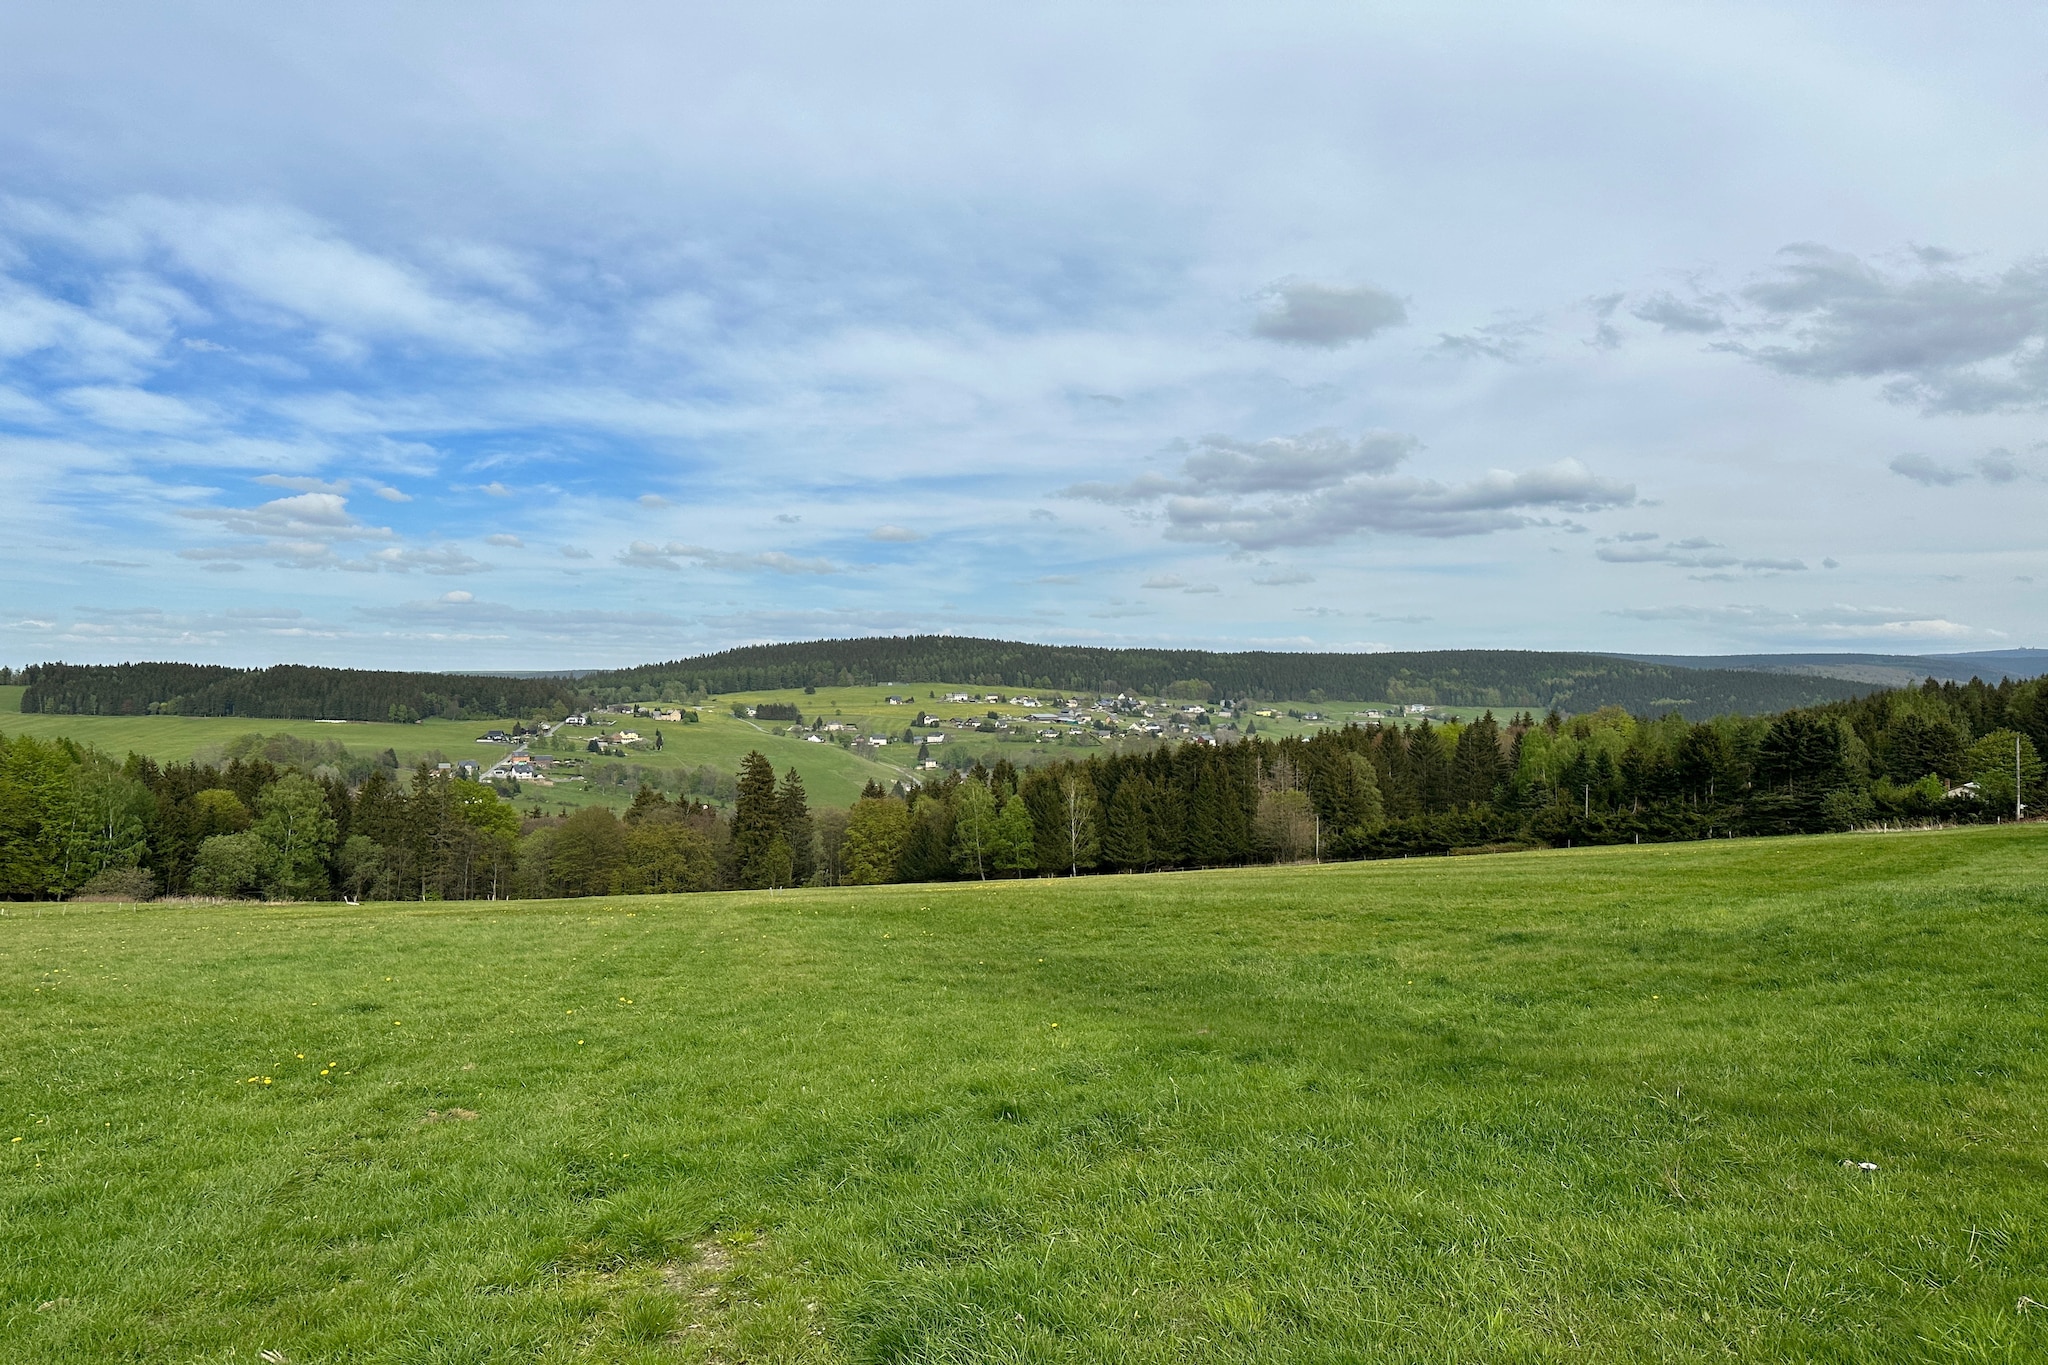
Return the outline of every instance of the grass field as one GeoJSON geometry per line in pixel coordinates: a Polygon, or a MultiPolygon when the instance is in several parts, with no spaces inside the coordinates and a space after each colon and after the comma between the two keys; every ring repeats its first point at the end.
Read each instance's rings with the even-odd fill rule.
{"type": "MultiPolygon", "coordinates": [[[[656,768],[712,767],[734,773],[750,748],[763,752],[782,771],[796,767],[814,804],[849,806],[870,779],[886,785],[913,774],[916,747],[892,745],[876,751],[856,752],[778,733],[787,726],[732,716],[731,705],[772,702],[797,705],[804,714],[857,726],[859,733],[897,736],[920,709],[945,718],[986,716],[988,703],[948,703],[934,699],[960,689],[954,684],[919,684],[735,693],[702,707],[700,724],[625,721],[645,734],[660,727],[666,744],[659,754],[636,747],[629,762],[656,768]],[[907,706],[888,706],[889,694],[912,698],[907,706]]],[[[495,761],[504,751],[474,743],[486,729],[509,726],[511,719],[427,720],[414,725],[173,716],[119,717],[19,714],[21,687],[0,687],[0,734],[26,734],[42,739],[69,737],[120,757],[133,750],[163,762],[184,761],[252,732],[337,742],[368,755],[391,749],[406,767],[427,755],[495,761]]],[[[997,736],[955,731],[933,752],[1009,759],[1020,767],[1046,758],[1083,756],[1102,747],[1092,737],[1051,743],[1038,740],[1034,726],[997,736]]],[[[518,804],[551,807],[601,803],[623,808],[634,789],[601,783],[526,789],[518,804]]],[[[1254,722],[1267,737],[1306,733],[1348,720],[1364,703],[1275,703],[1272,708],[1316,711],[1326,722],[1297,721],[1283,715],[1254,722]]],[[[1467,708],[1438,708],[1438,717],[1477,712],[1467,708]]],[[[1002,705],[997,710],[1020,719],[1029,709],[1002,705]]]]}
{"type": "MultiPolygon", "coordinates": [[[[21,687],[0,688],[0,735],[26,734],[41,739],[65,737],[96,746],[118,758],[132,751],[166,762],[183,762],[249,733],[290,734],[307,740],[336,742],[365,755],[392,749],[404,766],[436,752],[451,760],[474,759],[489,765],[508,751],[474,742],[489,729],[510,725],[509,719],[429,720],[409,725],[366,723],[330,724],[309,720],[158,716],[125,717],[19,713],[21,687]]],[[[803,776],[812,802],[848,806],[871,778],[886,785],[904,776],[915,749],[894,752],[902,764],[873,761],[855,753],[772,733],[772,728],[732,717],[728,706],[706,712],[698,725],[628,721],[649,734],[658,724],[666,741],[661,753],[634,751],[630,763],[670,769],[708,765],[734,773],[750,748],[763,752],[782,771],[794,765],[803,776]]],[[[528,788],[518,804],[575,806],[597,802],[621,807],[631,800],[633,787],[564,785],[556,788],[528,788]]]]}
{"type": "Polygon", "coordinates": [[[0,915],[0,1360],[389,1361],[2037,1361],[2048,1357],[2048,1053],[2048,829],[2007,827],[1924,835],[1732,842],[1181,875],[547,903],[271,908],[24,906],[0,915]]]}

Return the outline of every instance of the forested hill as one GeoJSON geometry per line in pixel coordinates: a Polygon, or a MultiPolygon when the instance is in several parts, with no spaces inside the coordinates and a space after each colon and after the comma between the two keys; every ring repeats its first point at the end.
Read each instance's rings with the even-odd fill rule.
{"type": "Polygon", "coordinates": [[[195,664],[146,662],[114,665],[37,664],[16,673],[14,681],[28,685],[20,703],[23,712],[95,715],[176,714],[194,716],[358,720],[412,720],[427,716],[521,716],[551,708],[574,709],[582,697],[578,684],[561,678],[518,678],[389,672],[282,665],[259,670],[195,664]]]}
{"type": "Polygon", "coordinates": [[[1873,687],[1848,680],[1753,671],[1682,668],[1595,654],[1480,650],[1357,654],[1123,649],[1046,645],[946,636],[912,636],[749,646],[700,657],[584,676],[579,683],[597,697],[628,698],[689,690],[711,694],[799,687],[930,681],[993,687],[1161,695],[1173,690],[1234,698],[1375,701],[1545,709],[1582,713],[1615,704],[1642,715],[1676,710],[1689,716],[1772,712],[1860,695],[1873,687]]]}

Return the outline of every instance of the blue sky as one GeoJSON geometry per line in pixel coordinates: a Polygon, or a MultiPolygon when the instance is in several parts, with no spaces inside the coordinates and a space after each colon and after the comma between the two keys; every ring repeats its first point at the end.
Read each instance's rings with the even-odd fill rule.
{"type": "Polygon", "coordinates": [[[10,503],[0,661],[155,659],[499,668],[625,664],[761,640],[918,631],[1079,642],[1334,649],[1501,647],[1687,652],[1826,649],[1953,650],[2047,644],[2048,362],[2048,18],[2024,6],[1036,6],[964,15],[957,6],[271,6],[14,6],[0,16],[0,484],[10,503]]]}

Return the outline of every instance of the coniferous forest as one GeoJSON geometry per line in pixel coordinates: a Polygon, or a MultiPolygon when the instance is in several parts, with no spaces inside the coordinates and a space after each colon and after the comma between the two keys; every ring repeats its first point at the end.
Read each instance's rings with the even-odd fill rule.
{"type": "Polygon", "coordinates": [[[284,665],[259,670],[179,663],[127,663],[115,665],[71,665],[60,663],[36,664],[12,673],[10,681],[27,686],[19,708],[25,713],[93,715],[138,715],[233,716],[270,719],[324,719],[371,721],[411,721],[430,716],[446,717],[523,715],[550,708],[574,709],[582,693],[564,678],[518,678],[427,673],[405,673],[284,665]]]}
{"type": "Polygon", "coordinates": [[[696,695],[934,680],[1023,689],[1316,701],[1330,698],[1580,712],[1616,705],[1644,715],[1675,711],[1688,717],[1777,711],[1862,695],[1871,685],[1837,678],[1721,668],[1694,668],[1593,654],[1491,650],[1338,654],[1087,648],[944,636],[819,641],[746,647],[708,656],[576,676],[505,677],[393,672],[283,665],[260,670],[161,662],[108,665],[36,664],[0,679],[24,685],[23,712],[92,715],[183,715],[380,721],[575,710],[586,704],[696,695]]]}
{"type": "Polygon", "coordinates": [[[1638,716],[1616,707],[1573,716],[1522,711],[1461,724],[1349,726],[1300,737],[1186,744],[1016,768],[1005,760],[916,787],[871,788],[849,809],[812,809],[798,772],[776,773],[758,752],[742,764],[731,814],[643,787],[623,819],[596,805],[562,818],[524,817],[494,789],[424,765],[411,773],[329,752],[281,762],[253,754],[214,765],[117,758],[64,740],[0,739],[0,896],[15,899],[178,896],[394,899],[541,897],[1120,872],[1833,831],[1888,825],[2008,820],[2039,791],[2048,736],[2048,681],[1924,685],[1765,716],[1638,716]]]}

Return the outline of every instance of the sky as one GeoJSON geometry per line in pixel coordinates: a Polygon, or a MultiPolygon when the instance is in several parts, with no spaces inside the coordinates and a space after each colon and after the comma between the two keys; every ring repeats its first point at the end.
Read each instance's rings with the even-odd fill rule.
{"type": "Polygon", "coordinates": [[[775,639],[938,632],[1081,644],[1342,650],[1512,648],[1688,653],[1826,650],[1941,652],[2048,645],[2048,12],[2030,5],[1261,5],[84,4],[0,8],[0,662],[168,659],[464,670],[619,666],[775,639]]]}

